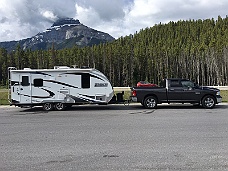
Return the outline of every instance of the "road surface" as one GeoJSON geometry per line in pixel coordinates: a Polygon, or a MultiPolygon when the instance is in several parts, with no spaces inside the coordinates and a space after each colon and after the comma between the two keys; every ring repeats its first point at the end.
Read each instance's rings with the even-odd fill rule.
{"type": "Polygon", "coordinates": [[[212,109],[197,108],[190,105],[161,105],[155,110],[144,109],[138,104],[131,104],[128,106],[121,105],[116,105],[100,106],[96,105],[88,106],[78,106],[64,112],[54,111],[48,112],[42,111],[42,108],[24,109],[13,107],[0,107],[0,171],[37,171],[42,170],[65,171],[69,170],[102,171],[116,170],[121,171],[182,170],[228,170],[228,104],[221,104],[212,109]]]}

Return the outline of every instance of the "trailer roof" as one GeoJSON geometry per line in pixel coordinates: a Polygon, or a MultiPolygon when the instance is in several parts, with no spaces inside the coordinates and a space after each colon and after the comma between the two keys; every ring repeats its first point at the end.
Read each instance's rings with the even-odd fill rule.
{"type": "Polygon", "coordinates": [[[99,71],[94,68],[66,68],[50,69],[37,69],[23,68],[25,69],[13,70],[9,70],[12,72],[38,72],[36,71],[42,72],[40,71],[45,72],[52,72],[67,71],[74,71],[78,72],[82,71],[84,72],[88,71],[86,72],[96,71],[101,72],[99,71]]]}

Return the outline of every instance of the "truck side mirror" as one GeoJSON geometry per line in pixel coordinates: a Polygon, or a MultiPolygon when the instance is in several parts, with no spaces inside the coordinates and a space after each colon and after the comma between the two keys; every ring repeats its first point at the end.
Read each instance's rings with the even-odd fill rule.
{"type": "Polygon", "coordinates": [[[193,88],[189,86],[188,85],[188,90],[192,90],[193,88]]]}

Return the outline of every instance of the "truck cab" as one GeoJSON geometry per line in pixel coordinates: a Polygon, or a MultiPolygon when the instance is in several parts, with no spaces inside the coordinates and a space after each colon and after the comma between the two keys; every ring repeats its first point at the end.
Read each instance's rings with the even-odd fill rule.
{"type": "Polygon", "coordinates": [[[167,98],[168,102],[182,102],[182,103],[186,101],[187,102],[196,102],[200,101],[200,94],[204,93],[204,91],[202,91],[202,89],[193,82],[189,80],[185,79],[167,79],[167,98]]]}

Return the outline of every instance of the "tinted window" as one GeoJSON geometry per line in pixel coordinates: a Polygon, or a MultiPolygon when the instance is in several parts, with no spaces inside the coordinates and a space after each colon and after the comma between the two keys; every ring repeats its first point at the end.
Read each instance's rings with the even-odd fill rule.
{"type": "Polygon", "coordinates": [[[166,87],[166,81],[164,80],[163,79],[160,83],[160,87],[166,87]]]}
{"type": "Polygon", "coordinates": [[[193,88],[194,87],[194,83],[190,81],[181,81],[182,86],[185,87],[187,87],[190,88],[188,87],[193,88]]]}
{"type": "Polygon", "coordinates": [[[43,85],[43,79],[34,79],[34,87],[42,87],[43,85]]]}
{"type": "Polygon", "coordinates": [[[22,76],[22,80],[21,85],[24,86],[29,86],[29,77],[27,76],[22,76]]]}
{"type": "Polygon", "coordinates": [[[179,82],[179,80],[171,80],[170,86],[173,87],[182,87],[179,82]]]}
{"type": "Polygon", "coordinates": [[[90,75],[86,73],[83,73],[81,76],[81,84],[82,88],[90,88],[90,75]]]}

